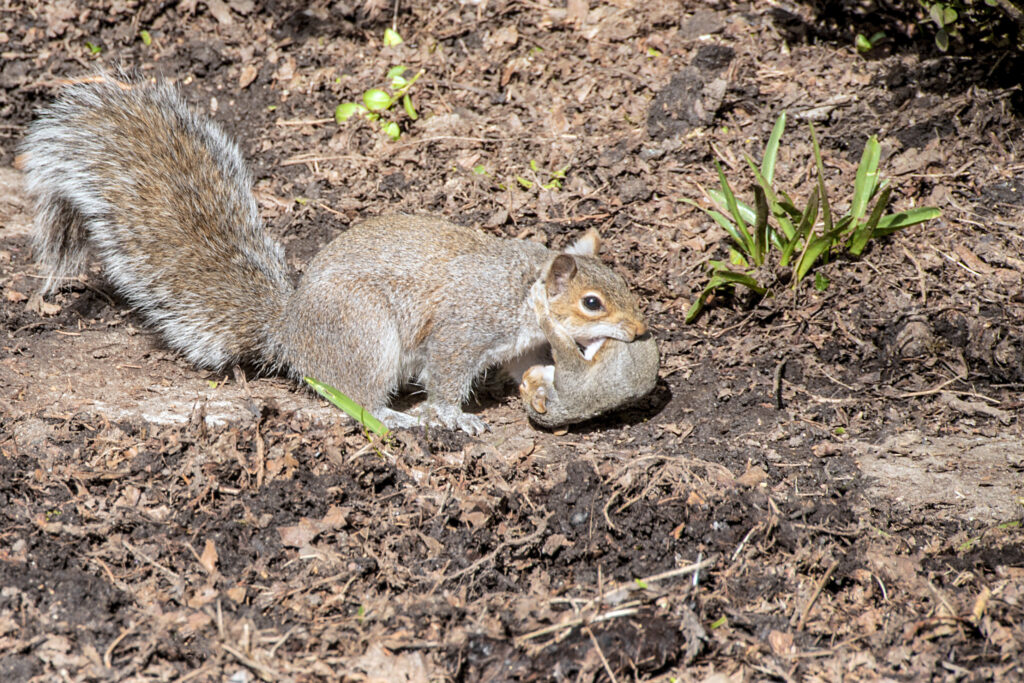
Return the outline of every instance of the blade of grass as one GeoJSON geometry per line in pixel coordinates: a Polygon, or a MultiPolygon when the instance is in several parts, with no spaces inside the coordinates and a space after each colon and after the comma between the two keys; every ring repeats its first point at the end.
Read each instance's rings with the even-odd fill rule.
{"type": "Polygon", "coordinates": [[[763,190],[772,209],[773,216],[775,216],[787,239],[791,238],[794,232],[792,223],[786,214],[787,210],[780,203],[772,187],[770,182],[760,171],[748,155],[744,155],[748,164],[755,176],[759,185],[763,190]]]}
{"type": "MultiPolygon", "coordinates": [[[[745,221],[750,224],[756,221],[756,214],[753,207],[741,200],[736,198],[737,205],[745,221]]],[[[725,210],[728,210],[727,202],[724,194],[718,189],[705,190],[705,194],[716,204],[725,210]]]]}
{"type": "Polygon", "coordinates": [[[777,119],[774,125],[765,149],[764,157],[762,161],[760,172],[770,185],[774,182],[774,172],[781,136],[784,130],[786,121],[786,112],[784,109],[777,119]]]}
{"type": "Polygon", "coordinates": [[[820,257],[829,250],[841,233],[840,229],[836,229],[810,240],[801,255],[796,267],[796,276],[794,279],[794,287],[798,284],[820,257]]]}
{"type": "Polygon", "coordinates": [[[934,219],[941,215],[941,211],[936,207],[918,207],[913,209],[884,216],[880,219],[878,226],[875,231],[874,236],[883,236],[891,233],[903,228],[934,219]]]}
{"type": "Polygon", "coordinates": [[[887,208],[891,192],[891,187],[886,187],[881,194],[876,202],[869,218],[863,225],[857,227],[849,241],[849,252],[856,257],[860,255],[870,239],[874,236],[875,230],[882,215],[883,211],[887,208]]]}
{"type": "Polygon", "coordinates": [[[880,147],[876,136],[871,136],[865,145],[861,160],[856,173],[853,199],[851,205],[850,214],[857,223],[865,215],[868,203],[873,193],[878,180],[878,166],[880,158],[880,147]]]}
{"type": "Polygon", "coordinates": [[[763,264],[768,248],[768,205],[764,190],[759,186],[755,184],[752,188],[754,195],[757,214],[756,221],[754,225],[754,238],[756,249],[755,265],[759,266],[763,264]]]}
{"type": "Polygon", "coordinates": [[[361,424],[367,429],[377,435],[383,437],[389,433],[387,427],[371,414],[362,406],[338,390],[329,385],[307,376],[302,379],[323,397],[361,424]]]}
{"type": "Polygon", "coordinates": [[[749,245],[737,228],[737,226],[724,215],[716,210],[704,208],[691,199],[684,198],[683,201],[701,210],[711,218],[721,227],[725,230],[741,249],[746,252],[749,245]]]}
{"type": "Polygon", "coordinates": [[[684,319],[684,323],[691,323],[698,317],[704,306],[708,295],[716,290],[730,285],[739,284],[745,286],[759,294],[763,295],[768,291],[766,287],[761,286],[754,278],[746,274],[733,271],[728,268],[728,264],[720,261],[711,261],[710,264],[713,270],[711,278],[701,293],[689,308],[684,319]]]}
{"type": "Polygon", "coordinates": [[[819,188],[815,186],[809,199],[807,207],[795,232],[794,237],[784,245],[780,259],[780,266],[785,268],[789,264],[792,254],[797,247],[806,242],[807,238],[811,231],[817,219],[819,203],[819,188]]]}
{"type": "Polygon", "coordinates": [[[827,233],[833,231],[833,219],[828,197],[824,183],[824,170],[818,141],[813,123],[809,123],[817,174],[817,182],[819,193],[819,198],[821,205],[824,230],[827,233]]]}
{"type": "Polygon", "coordinates": [[[754,278],[749,275],[729,270],[721,270],[714,273],[708,285],[712,289],[720,287],[725,284],[740,284],[745,286],[759,294],[764,294],[768,291],[767,288],[759,284],[754,278]]]}
{"type": "Polygon", "coordinates": [[[745,250],[750,254],[754,248],[753,240],[747,228],[747,224],[744,220],[738,207],[737,202],[719,161],[715,160],[715,165],[718,175],[723,195],[730,213],[735,220],[738,230],[745,240],[745,250]]]}

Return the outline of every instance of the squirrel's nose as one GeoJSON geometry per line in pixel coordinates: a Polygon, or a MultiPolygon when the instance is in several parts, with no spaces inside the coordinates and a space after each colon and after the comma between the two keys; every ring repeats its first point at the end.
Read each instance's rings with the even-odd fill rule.
{"type": "Polygon", "coordinates": [[[638,321],[635,325],[634,329],[635,329],[634,335],[637,337],[644,335],[647,331],[647,325],[642,321],[638,321]]]}

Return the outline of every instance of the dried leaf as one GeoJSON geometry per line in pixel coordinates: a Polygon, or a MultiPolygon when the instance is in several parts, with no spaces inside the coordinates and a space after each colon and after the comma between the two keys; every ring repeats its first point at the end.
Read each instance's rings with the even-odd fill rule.
{"type": "Polygon", "coordinates": [[[217,570],[218,554],[213,540],[207,538],[204,550],[200,556],[199,561],[208,574],[215,574],[217,570]]]}

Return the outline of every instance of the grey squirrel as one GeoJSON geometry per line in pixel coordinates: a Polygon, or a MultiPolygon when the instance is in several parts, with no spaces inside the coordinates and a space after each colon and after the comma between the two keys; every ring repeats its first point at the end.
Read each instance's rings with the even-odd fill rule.
{"type": "Polygon", "coordinates": [[[535,306],[542,329],[551,346],[554,365],[533,365],[523,374],[519,392],[529,418],[543,427],[554,428],[585,421],[644,396],[656,387],[659,365],[659,355],[656,341],[650,332],[628,343],[609,338],[598,340],[581,350],[575,339],[549,314],[548,303],[541,292],[536,292],[535,306]]]}
{"type": "Polygon", "coordinates": [[[647,330],[636,299],[623,279],[597,259],[597,233],[587,233],[561,254],[533,242],[498,238],[433,217],[398,215],[370,219],[343,232],[306,266],[297,285],[291,282],[281,246],[266,233],[251,188],[252,176],[237,147],[212,120],[191,111],[173,84],[139,82],[119,73],[72,83],[32,123],[22,146],[21,163],[36,213],[33,239],[46,294],[82,271],[89,250],[98,257],[114,288],[158,330],[168,345],[199,366],[218,369],[242,362],[264,370],[284,370],[294,377],[310,376],[337,387],[393,429],[423,423],[478,433],[487,428],[481,419],[461,410],[475,379],[492,366],[519,363],[547,343],[533,300],[543,294],[551,320],[577,343],[587,346],[605,338],[629,341],[647,330]],[[399,387],[411,378],[426,388],[427,398],[422,414],[401,413],[387,406],[399,387]]]}

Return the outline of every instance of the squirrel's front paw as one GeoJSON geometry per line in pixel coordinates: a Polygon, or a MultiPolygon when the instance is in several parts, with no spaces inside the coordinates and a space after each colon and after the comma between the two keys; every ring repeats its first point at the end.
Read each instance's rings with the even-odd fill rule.
{"type": "Polygon", "coordinates": [[[471,435],[476,436],[488,430],[487,424],[477,416],[469,413],[462,412],[460,408],[453,406],[433,406],[431,411],[433,415],[432,424],[450,429],[459,429],[471,435]]]}
{"type": "Polygon", "coordinates": [[[519,390],[522,400],[526,403],[538,414],[544,414],[546,410],[547,391],[545,387],[553,385],[554,375],[554,366],[547,366],[537,365],[529,368],[523,375],[519,390]]]}

